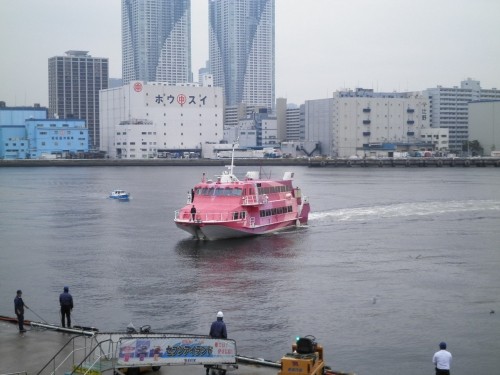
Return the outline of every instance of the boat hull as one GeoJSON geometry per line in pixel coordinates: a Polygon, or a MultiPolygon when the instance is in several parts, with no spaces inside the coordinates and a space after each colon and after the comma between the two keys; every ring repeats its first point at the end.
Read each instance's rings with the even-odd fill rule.
{"type": "Polygon", "coordinates": [[[110,196],[109,198],[120,201],[128,201],[129,199],[129,197],[128,196],[124,197],[122,197],[110,196]]]}
{"type": "Polygon", "coordinates": [[[307,219],[291,220],[267,225],[251,227],[242,226],[232,222],[208,223],[201,223],[176,221],[177,227],[189,233],[194,237],[198,239],[209,240],[215,240],[235,238],[240,238],[253,236],[264,235],[299,226],[307,223],[307,219]]]}

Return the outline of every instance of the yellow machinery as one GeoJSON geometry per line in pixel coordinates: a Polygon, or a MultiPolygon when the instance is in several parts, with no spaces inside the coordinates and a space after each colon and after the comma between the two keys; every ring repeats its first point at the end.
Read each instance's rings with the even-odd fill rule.
{"type": "Polygon", "coordinates": [[[323,356],[323,350],[322,346],[317,344],[312,336],[307,336],[298,339],[296,343],[292,345],[292,353],[288,353],[283,356],[281,360],[281,371],[278,372],[278,375],[299,375],[297,374],[306,375],[324,375],[325,367],[323,356]]]}

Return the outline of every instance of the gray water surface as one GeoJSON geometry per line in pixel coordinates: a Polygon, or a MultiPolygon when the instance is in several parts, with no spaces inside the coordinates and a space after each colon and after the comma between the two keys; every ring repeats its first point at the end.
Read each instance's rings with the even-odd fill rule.
{"type": "MultiPolygon", "coordinates": [[[[123,330],[130,321],[137,326],[149,324],[157,331],[206,334],[219,309],[224,312],[230,338],[236,339],[239,354],[277,360],[287,351],[297,335],[313,335],[324,346],[327,363],[334,369],[366,374],[431,374],[434,370],[430,359],[441,341],[446,341],[453,355],[452,374],[498,374],[500,346],[500,170],[495,168],[433,168],[321,169],[295,167],[295,182],[310,199],[312,210],[309,226],[263,237],[209,242],[195,241],[173,224],[174,211],[185,204],[188,191],[205,171],[209,177],[221,172],[218,167],[51,167],[45,168],[0,168],[0,315],[14,316],[13,301],[16,289],[22,289],[25,302],[33,309],[26,312],[26,319],[59,322],[58,296],[66,284],[75,299],[74,324],[95,326],[104,331],[123,330]],[[111,190],[119,188],[132,192],[129,203],[106,199],[111,190]]],[[[278,167],[265,170],[278,178],[286,169],[278,167]]],[[[243,175],[247,169],[237,167],[236,172],[243,175]]]]}

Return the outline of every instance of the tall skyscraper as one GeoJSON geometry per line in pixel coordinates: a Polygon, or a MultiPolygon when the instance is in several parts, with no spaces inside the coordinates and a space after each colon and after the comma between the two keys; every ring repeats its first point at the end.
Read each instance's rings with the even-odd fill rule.
{"type": "Polygon", "coordinates": [[[226,105],[236,105],[243,103],[249,106],[274,108],[275,94],[275,0],[209,0],[209,48],[210,70],[214,77],[214,85],[223,87],[226,105]]]}
{"type": "Polygon", "coordinates": [[[72,118],[85,120],[89,131],[89,150],[98,150],[99,144],[99,90],[108,88],[108,82],[109,66],[107,58],[95,58],[88,55],[88,51],[66,50],[66,56],[56,56],[48,59],[49,101],[49,118],[59,118],[63,119],[72,118]]]}
{"type": "Polygon", "coordinates": [[[170,84],[192,82],[191,61],[190,4],[190,0],[122,0],[122,76],[124,85],[136,80],[140,80],[148,82],[166,82],[170,84]]]}

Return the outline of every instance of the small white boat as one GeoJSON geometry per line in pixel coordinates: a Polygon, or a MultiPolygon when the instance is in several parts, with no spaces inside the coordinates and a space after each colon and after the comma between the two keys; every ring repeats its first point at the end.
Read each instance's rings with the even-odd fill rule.
{"type": "Polygon", "coordinates": [[[117,189],[113,191],[112,191],[109,197],[110,198],[120,200],[129,200],[130,195],[129,194],[129,193],[123,190],[117,189]]]}

